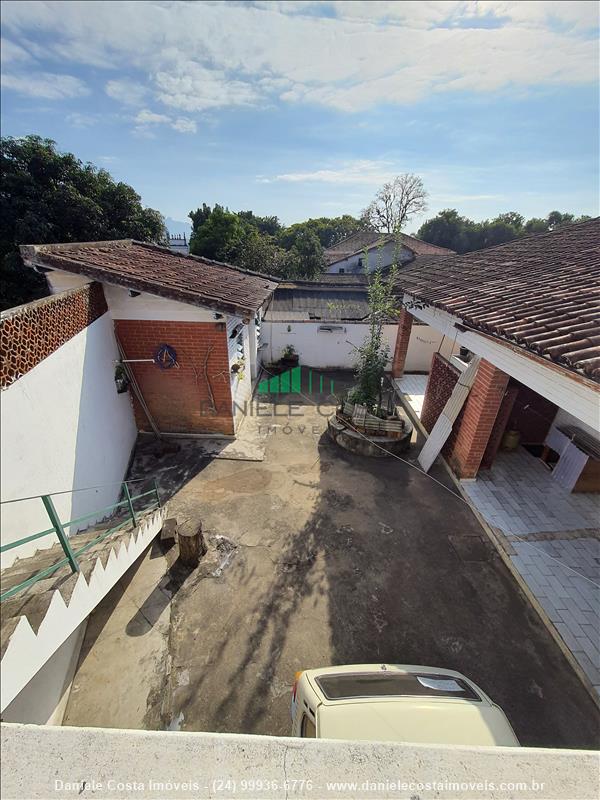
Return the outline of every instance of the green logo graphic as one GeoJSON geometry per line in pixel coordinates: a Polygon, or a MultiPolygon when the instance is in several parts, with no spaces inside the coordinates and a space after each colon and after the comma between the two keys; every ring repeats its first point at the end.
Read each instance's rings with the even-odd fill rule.
{"type": "MultiPolygon", "coordinates": [[[[258,387],[258,394],[278,394],[299,393],[303,393],[302,382],[302,367],[298,366],[274,376],[260,381],[258,387]]],[[[323,374],[317,373],[313,378],[313,370],[309,368],[306,375],[307,383],[304,392],[310,394],[314,392],[322,394],[326,391],[324,387],[326,382],[323,374]]],[[[329,384],[328,390],[330,394],[334,394],[334,383],[333,379],[326,379],[329,384]]]]}

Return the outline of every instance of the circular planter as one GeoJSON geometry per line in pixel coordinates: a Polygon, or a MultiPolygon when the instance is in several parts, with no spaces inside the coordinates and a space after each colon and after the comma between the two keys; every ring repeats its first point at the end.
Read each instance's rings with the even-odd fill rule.
{"type": "Polygon", "coordinates": [[[360,455],[372,457],[388,457],[405,452],[410,446],[412,427],[408,422],[402,436],[395,438],[384,436],[375,436],[359,433],[343,425],[333,414],[328,420],[328,432],[331,439],[338,445],[348,451],[360,455]]]}

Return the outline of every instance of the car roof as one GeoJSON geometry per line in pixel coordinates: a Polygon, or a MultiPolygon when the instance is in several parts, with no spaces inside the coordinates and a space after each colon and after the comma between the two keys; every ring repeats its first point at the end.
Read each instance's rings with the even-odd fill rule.
{"type": "Polygon", "coordinates": [[[404,697],[373,700],[345,701],[320,705],[318,711],[319,734],[320,738],[345,739],[356,739],[359,730],[361,740],[365,740],[466,745],[518,746],[518,741],[501,709],[495,706],[463,700],[443,700],[404,697]]]}
{"type": "Polygon", "coordinates": [[[475,683],[459,672],[441,667],[395,664],[355,664],[307,670],[304,674],[318,702],[319,736],[324,738],[349,739],[357,738],[370,740],[473,745],[517,746],[519,743],[503,711],[475,683]],[[417,693],[362,696],[328,697],[324,689],[324,678],[361,676],[386,677],[392,678],[396,675],[418,675],[438,680],[442,678],[454,679],[469,687],[478,699],[449,695],[432,696],[417,693]]]}

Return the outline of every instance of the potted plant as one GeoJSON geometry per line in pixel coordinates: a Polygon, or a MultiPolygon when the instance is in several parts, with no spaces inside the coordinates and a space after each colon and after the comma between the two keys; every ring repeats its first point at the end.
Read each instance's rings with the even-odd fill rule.
{"type": "Polygon", "coordinates": [[[293,345],[289,344],[284,348],[280,361],[283,367],[290,368],[297,366],[299,362],[299,356],[296,351],[293,345]]]}

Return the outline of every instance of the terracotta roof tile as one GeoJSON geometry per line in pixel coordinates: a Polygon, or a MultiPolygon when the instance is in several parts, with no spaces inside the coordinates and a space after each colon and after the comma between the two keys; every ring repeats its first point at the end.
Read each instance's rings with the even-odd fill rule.
{"type": "Polygon", "coordinates": [[[239,314],[254,313],[271,295],[277,284],[277,279],[204,258],[179,254],[155,245],[129,240],[117,240],[104,242],[21,246],[21,253],[26,264],[58,269],[84,275],[98,281],[113,284],[194,305],[208,306],[239,314]]]}
{"type": "MultiPolygon", "coordinates": [[[[350,256],[377,245],[382,245],[395,239],[395,235],[371,231],[359,232],[328,248],[324,252],[326,263],[330,265],[350,256]]],[[[416,256],[423,255],[446,255],[454,253],[452,250],[428,243],[415,237],[402,233],[400,237],[403,245],[414,252],[416,256]]]]}
{"type": "Polygon", "coordinates": [[[513,343],[600,382],[600,218],[560,228],[551,232],[527,236],[502,245],[461,255],[418,259],[418,264],[409,265],[398,273],[398,289],[461,318],[467,325],[513,343]]]}

